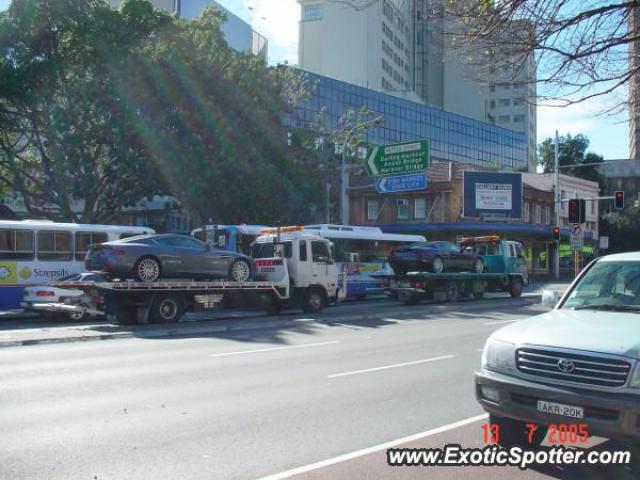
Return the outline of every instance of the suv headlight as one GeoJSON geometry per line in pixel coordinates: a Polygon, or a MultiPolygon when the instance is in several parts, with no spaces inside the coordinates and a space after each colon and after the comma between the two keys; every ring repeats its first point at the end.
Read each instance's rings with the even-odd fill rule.
{"type": "Polygon", "coordinates": [[[629,382],[629,387],[631,388],[640,389],[640,361],[638,361],[632,373],[631,378],[629,382]]]}
{"type": "Polygon", "coordinates": [[[515,345],[511,343],[491,338],[487,340],[482,353],[482,368],[499,372],[509,373],[514,372],[516,368],[515,363],[515,345]]]}

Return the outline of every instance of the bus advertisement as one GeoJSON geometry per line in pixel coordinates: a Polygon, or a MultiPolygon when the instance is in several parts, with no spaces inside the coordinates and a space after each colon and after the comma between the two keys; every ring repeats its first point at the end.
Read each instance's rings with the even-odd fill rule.
{"type": "Polygon", "coordinates": [[[63,223],[41,220],[6,221],[0,219],[0,310],[17,309],[22,298],[23,290],[26,286],[45,284],[54,280],[84,271],[84,259],[89,245],[144,234],[154,234],[154,230],[146,227],[99,225],[63,223]]]}
{"type": "Polygon", "coordinates": [[[334,245],[334,257],[341,271],[347,271],[347,296],[356,299],[363,299],[374,290],[382,288],[381,281],[372,277],[372,275],[383,274],[394,274],[387,260],[391,250],[413,243],[426,241],[425,237],[418,235],[390,234],[385,233],[379,228],[375,227],[340,225],[321,224],[304,226],[304,229],[312,232],[330,240],[334,245]]]}

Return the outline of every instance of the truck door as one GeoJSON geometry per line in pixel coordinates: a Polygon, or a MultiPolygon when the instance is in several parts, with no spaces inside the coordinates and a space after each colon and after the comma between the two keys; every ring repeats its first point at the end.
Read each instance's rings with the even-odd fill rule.
{"type": "Polygon", "coordinates": [[[312,240],[311,243],[311,283],[325,284],[326,280],[329,276],[331,267],[335,268],[334,264],[328,244],[322,241],[312,240]]]}

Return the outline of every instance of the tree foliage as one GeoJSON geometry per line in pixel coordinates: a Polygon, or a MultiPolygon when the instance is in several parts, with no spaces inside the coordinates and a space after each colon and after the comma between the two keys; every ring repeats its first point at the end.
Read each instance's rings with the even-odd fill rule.
{"type": "Polygon", "coordinates": [[[614,214],[605,215],[600,221],[600,236],[609,236],[610,244],[607,253],[627,252],[640,250],[640,223],[638,220],[640,217],[640,208],[636,206],[628,206],[622,215],[614,214]]]}
{"type": "Polygon", "coordinates": [[[629,27],[640,8],[638,1],[562,0],[518,0],[504,1],[467,0],[443,3],[446,17],[457,20],[459,27],[453,34],[463,45],[479,45],[491,56],[493,67],[498,69],[523,62],[526,58],[535,57],[538,68],[537,82],[545,84],[547,94],[539,96],[559,100],[556,104],[562,106],[583,101],[587,99],[616,92],[625,95],[616,102],[610,103],[608,111],[627,106],[625,88],[632,82],[640,67],[637,57],[640,53],[635,47],[640,39],[640,30],[629,27]]]}
{"type": "MultiPolygon", "coordinates": [[[[568,135],[559,138],[558,160],[561,167],[565,167],[584,164],[599,163],[603,162],[602,156],[592,152],[587,152],[590,143],[589,138],[582,134],[578,134],[574,136],[568,135]]],[[[551,138],[547,138],[539,145],[539,152],[540,164],[543,168],[544,173],[549,173],[554,172],[555,154],[555,140],[551,138]]],[[[598,165],[594,166],[587,166],[576,168],[565,168],[561,169],[561,173],[563,173],[585,179],[598,182],[602,187],[604,179],[598,170],[598,165]]]]}
{"type": "Polygon", "coordinates": [[[301,95],[302,87],[287,68],[269,69],[255,56],[234,51],[226,45],[220,27],[225,17],[221,11],[208,7],[197,20],[178,20],[156,10],[146,0],[128,0],[116,11],[100,0],[15,0],[10,9],[0,16],[0,48],[5,54],[0,61],[0,181],[21,194],[31,214],[78,221],[111,221],[122,208],[150,195],[162,193],[176,197],[197,223],[211,218],[220,223],[300,221],[310,217],[320,195],[313,152],[288,146],[280,118],[301,95]],[[73,207],[79,202],[85,206],[79,215],[73,207]]]}

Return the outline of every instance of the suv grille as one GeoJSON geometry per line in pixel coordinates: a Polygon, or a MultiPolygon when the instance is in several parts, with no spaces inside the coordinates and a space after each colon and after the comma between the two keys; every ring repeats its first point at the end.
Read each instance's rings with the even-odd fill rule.
{"type": "Polygon", "coordinates": [[[523,373],[553,379],[589,385],[612,387],[620,387],[625,384],[632,365],[628,361],[587,354],[580,354],[537,348],[522,348],[517,350],[517,368],[523,373]]]}

